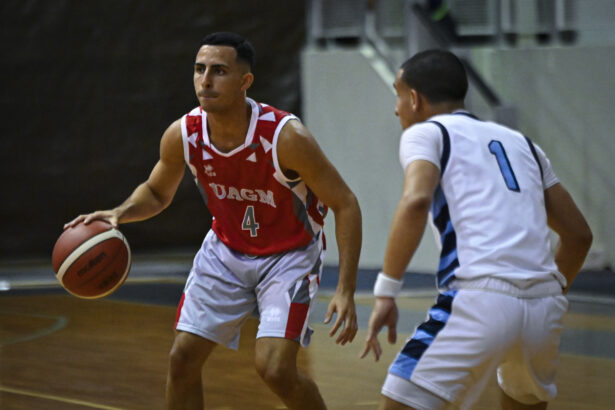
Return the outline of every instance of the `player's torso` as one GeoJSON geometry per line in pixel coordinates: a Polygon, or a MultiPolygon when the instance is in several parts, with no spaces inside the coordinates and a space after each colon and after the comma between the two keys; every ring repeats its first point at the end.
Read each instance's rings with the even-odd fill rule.
{"type": "MultiPolygon", "coordinates": [[[[449,272],[460,278],[468,278],[488,274],[497,274],[509,279],[532,277],[550,274],[555,268],[550,250],[549,230],[547,226],[541,171],[526,139],[522,134],[494,123],[481,121],[463,114],[436,116],[432,119],[442,124],[449,134],[450,150],[445,170],[433,204],[432,212],[435,218],[445,206],[447,214],[433,220],[445,230],[446,215],[451,224],[448,229],[453,231],[456,255],[459,266],[449,272]]],[[[441,261],[441,266],[449,262],[452,258],[441,261]]]]}
{"type": "Polygon", "coordinates": [[[235,250],[245,253],[257,255],[273,254],[306,245],[320,232],[326,208],[322,207],[322,213],[310,214],[309,209],[319,202],[302,181],[288,181],[282,174],[277,161],[275,149],[279,133],[288,120],[297,118],[290,114],[248,99],[252,109],[249,129],[243,144],[229,152],[221,152],[211,143],[206,126],[206,114],[198,107],[182,119],[182,132],[184,136],[184,149],[189,167],[213,217],[212,228],[225,244],[235,250]]]}

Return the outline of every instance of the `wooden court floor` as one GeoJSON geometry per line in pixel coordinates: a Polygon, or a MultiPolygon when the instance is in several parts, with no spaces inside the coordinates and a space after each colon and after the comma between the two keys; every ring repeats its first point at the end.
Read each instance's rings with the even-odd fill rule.
{"type": "MultiPolygon", "coordinates": [[[[167,357],[173,338],[174,307],[108,299],[88,301],[60,293],[16,296],[0,295],[0,409],[45,409],[54,410],[91,409],[163,409],[167,357]]],[[[310,347],[301,351],[299,361],[302,368],[314,377],[330,409],[377,409],[380,387],[390,363],[414,324],[400,323],[398,329],[402,331],[396,346],[386,346],[384,356],[380,362],[357,359],[366,333],[363,325],[354,343],[343,347],[335,345],[327,336],[329,327],[318,323],[323,318],[313,318],[314,335],[310,347]]],[[[252,317],[243,329],[239,352],[218,347],[203,369],[206,409],[285,409],[283,405],[264,385],[253,368],[253,347],[257,321],[252,317]]],[[[558,376],[559,394],[550,409],[615,409],[615,355],[604,357],[593,354],[563,352],[558,376]]],[[[570,312],[566,320],[566,327],[613,340],[615,329],[615,314],[601,314],[598,308],[598,313],[570,312]]],[[[400,309],[423,314],[433,301],[432,296],[400,299],[400,309]]],[[[475,409],[496,409],[498,397],[494,379],[475,409]]],[[[370,297],[357,297],[358,308],[368,313],[372,303],[370,297]]],[[[595,341],[580,340],[581,349],[586,343],[589,350],[595,341]]],[[[317,303],[325,307],[329,299],[322,295],[317,303]]]]}

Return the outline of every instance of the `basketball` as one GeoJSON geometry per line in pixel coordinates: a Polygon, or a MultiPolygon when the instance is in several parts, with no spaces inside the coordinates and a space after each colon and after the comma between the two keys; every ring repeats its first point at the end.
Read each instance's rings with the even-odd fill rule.
{"type": "Polygon", "coordinates": [[[52,254],[52,266],[57,278],[60,283],[68,292],[77,297],[89,299],[101,298],[112,293],[122,285],[128,275],[131,264],[131,253],[129,245],[122,233],[106,222],[99,220],[95,220],[88,224],[81,223],[73,227],[67,228],[56,241],[52,254]]]}

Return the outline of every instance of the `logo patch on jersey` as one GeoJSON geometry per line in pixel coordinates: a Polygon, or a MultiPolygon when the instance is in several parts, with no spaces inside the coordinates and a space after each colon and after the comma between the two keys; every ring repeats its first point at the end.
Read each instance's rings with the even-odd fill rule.
{"type": "Polygon", "coordinates": [[[208,164],[204,166],[204,170],[205,174],[209,176],[210,177],[216,176],[216,174],[213,169],[213,166],[208,164]]]}
{"type": "Polygon", "coordinates": [[[261,202],[276,208],[273,192],[269,190],[265,191],[260,189],[254,189],[238,188],[231,186],[227,187],[221,184],[212,183],[208,184],[218,199],[230,199],[238,201],[242,201],[261,202]]]}
{"type": "Polygon", "coordinates": [[[257,162],[256,157],[256,153],[252,153],[249,157],[246,158],[247,161],[256,162],[257,162]]]}

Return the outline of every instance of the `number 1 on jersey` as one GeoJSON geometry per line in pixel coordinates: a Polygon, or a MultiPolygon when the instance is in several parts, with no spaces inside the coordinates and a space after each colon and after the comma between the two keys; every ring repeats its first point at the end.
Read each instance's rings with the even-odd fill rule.
{"type": "Polygon", "coordinates": [[[242,224],[242,230],[250,230],[250,237],[254,237],[258,236],[257,230],[259,229],[259,223],[256,222],[254,211],[254,206],[250,205],[246,208],[242,224]]]}
{"type": "Polygon", "coordinates": [[[492,140],[488,145],[490,152],[495,156],[502,175],[506,184],[507,188],[512,191],[521,192],[518,184],[513,170],[507,157],[506,152],[501,142],[496,140],[492,140]]]}

